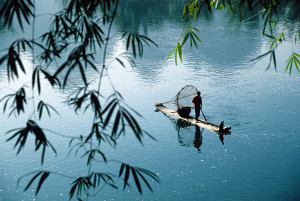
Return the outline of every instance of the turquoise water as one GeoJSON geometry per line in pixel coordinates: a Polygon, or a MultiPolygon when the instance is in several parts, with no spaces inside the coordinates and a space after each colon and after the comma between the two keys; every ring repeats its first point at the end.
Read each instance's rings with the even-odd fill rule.
{"type": "MultiPolygon", "coordinates": [[[[173,59],[166,60],[167,55],[175,45],[184,25],[181,21],[181,1],[150,1],[125,1],[120,4],[127,8],[125,13],[120,15],[114,28],[115,33],[123,29],[138,30],[153,39],[160,46],[145,49],[144,57],[136,61],[136,68],[123,68],[117,64],[111,65],[109,73],[116,87],[122,94],[127,103],[136,109],[144,117],[138,120],[143,128],[153,136],[157,141],[145,137],[143,147],[130,133],[120,140],[116,149],[104,146],[104,151],[110,159],[121,160],[132,165],[146,168],[156,173],[161,179],[161,184],[151,182],[153,193],[144,187],[143,195],[139,195],[132,182],[132,189],[116,190],[106,187],[96,196],[88,200],[275,200],[299,200],[300,174],[300,123],[300,75],[295,71],[290,75],[284,72],[285,62],[291,52],[291,46],[288,41],[278,49],[278,69],[265,71],[268,63],[268,59],[255,63],[248,62],[269,48],[268,39],[261,37],[263,23],[259,18],[240,24],[238,17],[229,18],[227,13],[203,14],[198,21],[189,23],[199,28],[202,42],[198,50],[185,48],[183,62],[176,66],[173,59]],[[232,134],[224,136],[222,142],[216,133],[180,122],[155,110],[154,103],[169,101],[184,85],[193,84],[203,93],[203,110],[208,120],[217,124],[223,120],[226,126],[232,126],[232,134]]],[[[0,200],[68,200],[69,185],[72,180],[58,176],[49,176],[38,196],[34,197],[35,188],[22,192],[30,178],[25,178],[17,188],[18,177],[36,170],[45,169],[72,176],[86,175],[85,161],[72,153],[68,156],[68,139],[49,133],[48,137],[58,151],[57,158],[50,151],[47,155],[45,165],[40,168],[40,152],[33,152],[34,143],[30,144],[17,156],[12,142],[4,142],[9,137],[4,133],[12,128],[24,126],[29,114],[23,115],[18,119],[0,114],[0,200]]],[[[90,128],[90,115],[76,115],[62,102],[80,79],[77,74],[71,77],[71,83],[64,93],[46,86],[41,96],[57,108],[61,116],[53,115],[51,119],[47,118],[39,124],[65,135],[74,136],[86,133],[90,128]]],[[[17,26],[9,30],[1,28],[0,32],[1,50],[8,46],[15,37],[30,37],[30,30],[23,35],[17,26]]],[[[25,75],[20,78],[21,82],[8,85],[5,66],[0,66],[0,93],[1,97],[24,83],[30,84],[25,75]]],[[[39,0],[38,13],[51,13],[62,6],[56,1],[46,3],[39,0]]],[[[125,41],[116,37],[109,54],[114,56],[123,52],[126,47],[125,41]]],[[[37,35],[48,27],[48,16],[39,17],[37,35]]],[[[299,28],[299,15],[287,10],[289,22],[299,28]]],[[[118,164],[111,162],[108,167],[100,167],[111,170],[118,175],[118,164]]],[[[23,56],[30,67],[31,54],[26,52],[23,56]]],[[[90,72],[90,80],[98,79],[90,72]]],[[[299,52],[300,48],[296,46],[295,50],[299,52]]]]}

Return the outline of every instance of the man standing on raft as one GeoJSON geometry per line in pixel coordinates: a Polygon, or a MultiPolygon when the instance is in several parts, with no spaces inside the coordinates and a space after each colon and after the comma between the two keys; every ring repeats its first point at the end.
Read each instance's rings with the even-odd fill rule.
{"type": "Polygon", "coordinates": [[[202,107],[202,99],[200,95],[201,94],[199,90],[197,93],[197,96],[194,97],[192,101],[194,103],[195,109],[195,118],[198,122],[198,119],[200,115],[200,111],[202,107]]]}

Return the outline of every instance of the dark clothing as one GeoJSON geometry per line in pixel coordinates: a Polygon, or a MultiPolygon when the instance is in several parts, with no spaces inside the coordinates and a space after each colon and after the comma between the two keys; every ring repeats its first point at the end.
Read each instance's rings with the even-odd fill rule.
{"type": "Polygon", "coordinates": [[[194,103],[195,107],[195,119],[199,120],[198,119],[200,115],[200,111],[202,106],[202,100],[201,96],[195,96],[192,101],[194,103]]]}
{"type": "Polygon", "coordinates": [[[200,113],[201,107],[197,106],[195,106],[195,119],[197,119],[197,121],[200,115],[200,113]]]}
{"type": "Polygon", "coordinates": [[[192,101],[196,107],[196,105],[199,105],[201,108],[202,104],[202,100],[201,96],[195,96],[192,101]]]}

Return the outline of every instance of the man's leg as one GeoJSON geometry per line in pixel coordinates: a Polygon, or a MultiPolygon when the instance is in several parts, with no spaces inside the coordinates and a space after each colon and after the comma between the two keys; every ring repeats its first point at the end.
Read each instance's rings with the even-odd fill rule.
{"type": "Polygon", "coordinates": [[[196,116],[195,114],[195,119],[198,120],[200,114],[200,110],[198,108],[195,110],[196,116]]]}

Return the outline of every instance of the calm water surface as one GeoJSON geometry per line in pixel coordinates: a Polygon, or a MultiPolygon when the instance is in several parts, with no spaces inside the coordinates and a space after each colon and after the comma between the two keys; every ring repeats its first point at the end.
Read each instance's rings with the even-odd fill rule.
{"type": "MultiPolygon", "coordinates": [[[[159,184],[151,182],[154,194],[145,188],[142,196],[134,188],[123,190],[113,190],[108,187],[89,200],[250,200],[299,200],[300,178],[300,75],[296,71],[290,75],[284,72],[285,62],[291,52],[290,42],[278,48],[278,72],[272,69],[265,71],[269,59],[253,64],[250,60],[269,49],[268,40],[260,36],[263,24],[259,18],[240,24],[238,17],[230,17],[226,12],[213,14],[204,13],[197,22],[189,23],[199,28],[202,42],[198,50],[186,48],[184,52],[184,61],[176,66],[173,59],[165,59],[176,43],[184,24],[180,19],[182,5],[180,1],[167,1],[122,1],[121,6],[127,9],[120,13],[113,31],[118,32],[125,28],[129,31],[136,30],[147,35],[159,44],[158,48],[146,48],[144,58],[136,60],[137,68],[123,68],[117,64],[112,65],[109,73],[116,87],[123,95],[127,103],[144,115],[140,122],[144,129],[155,137],[157,141],[146,138],[143,146],[130,134],[120,140],[116,150],[104,146],[104,151],[109,158],[123,161],[133,165],[146,168],[156,173],[163,181],[159,184]],[[168,101],[184,86],[189,84],[194,85],[202,92],[204,105],[203,110],[209,122],[218,123],[225,119],[225,126],[232,126],[232,134],[220,139],[216,133],[184,123],[155,110],[154,103],[168,101]]],[[[17,178],[35,170],[45,169],[72,176],[86,175],[85,161],[72,154],[68,156],[68,139],[48,133],[49,140],[56,146],[58,153],[57,158],[50,151],[47,156],[44,167],[40,168],[40,152],[35,153],[31,143],[17,156],[13,148],[14,142],[5,142],[8,137],[5,132],[16,127],[22,127],[29,114],[23,115],[17,119],[0,113],[0,200],[68,200],[68,191],[71,180],[52,175],[45,183],[38,196],[34,197],[35,188],[22,192],[30,178],[23,179],[17,188],[17,178]]],[[[90,115],[75,115],[68,107],[61,103],[80,80],[78,76],[74,75],[65,93],[46,86],[41,95],[59,110],[61,116],[53,116],[41,122],[42,126],[64,134],[74,136],[86,133],[90,128],[90,115]]],[[[4,54],[3,50],[17,37],[30,37],[30,30],[23,34],[17,26],[8,30],[1,27],[0,32],[1,49],[0,54],[4,54]]],[[[0,66],[0,93],[1,97],[12,91],[30,80],[24,76],[20,78],[22,82],[8,84],[5,66],[0,66]]],[[[38,13],[53,13],[64,5],[58,1],[38,1],[38,13]]],[[[111,58],[121,53],[126,49],[125,41],[117,37],[110,49],[111,58]]],[[[47,29],[49,16],[41,16],[38,21],[37,35],[47,29]]],[[[285,10],[288,14],[289,22],[299,28],[299,16],[296,11],[285,10]]],[[[103,167],[103,170],[109,169],[118,174],[118,164],[111,163],[110,167],[103,167]]],[[[30,53],[24,53],[23,58],[29,67],[31,59],[30,53]]],[[[98,78],[91,72],[89,76],[93,81],[98,78]]],[[[294,47],[299,53],[300,47],[294,47]]]]}

